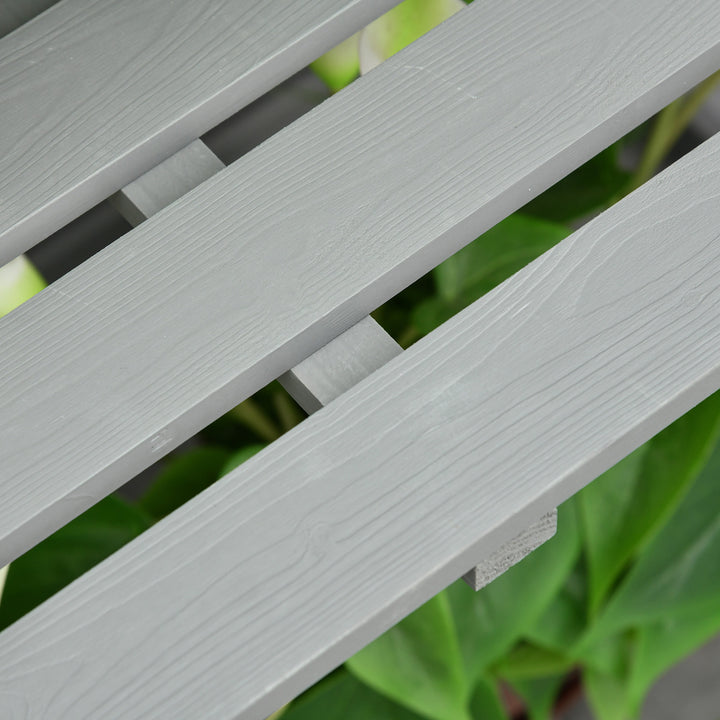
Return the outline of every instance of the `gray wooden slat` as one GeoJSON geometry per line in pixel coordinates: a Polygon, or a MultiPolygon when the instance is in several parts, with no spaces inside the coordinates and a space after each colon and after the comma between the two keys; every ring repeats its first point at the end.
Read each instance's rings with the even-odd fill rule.
{"type": "MultiPolygon", "coordinates": [[[[280,382],[296,401],[309,413],[315,412],[401,352],[401,348],[372,318],[368,316],[278,378],[280,382]]],[[[224,168],[223,164],[201,140],[196,140],[152,170],[131,183],[111,198],[116,207],[131,224],[136,226],[161,210],[224,168]]]]}
{"type": "Polygon", "coordinates": [[[254,0],[65,0],[0,42],[0,266],[162,161],[392,6],[398,0],[254,0]]]}
{"type": "Polygon", "coordinates": [[[692,82],[720,67],[720,4],[704,0],[689,14],[680,2],[586,5],[567,0],[513,0],[499,4],[474,4],[146,222],[1,320],[0,419],[0,565],[9,561],[223,413],[354,324],[389,297],[672,98],[692,82]]]}
{"type": "MultiPolygon", "coordinates": [[[[278,378],[279,382],[309,414],[323,407],[402,352],[401,348],[375,320],[368,316],[278,378]]],[[[121,190],[111,199],[124,217],[133,225],[138,225],[223,169],[224,165],[201,140],[196,140],[121,190]]],[[[474,590],[479,590],[535,549],[555,533],[557,515],[555,511],[540,520],[497,551],[493,557],[469,571],[464,578],[474,590]]]]}
{"type": "MultiPolygon", "coordinates": [[[[402,349],[371,317],[367,317],[318,350],[305,360],[278,378],[282,385],[310,415],[338,397],[401,353],[402,349]]],[[[489,558],[476,565],[462,577],[477,592],[556,534],[557,510],[553,510],[501,547],[489,558]]]]}
{"type": "MultiPolygon", "coordinates": [[[[282,385],[310,415],[331,402],[402,352],[402,348],[371,317],[367,317],[318,350],[305,360],[278,378],[282,385]]],[[[477,592],[555,535],[557,524],[557,510],[553,510],[531,525],[498,549],[493,555],[472,568],[462,578],[477,592]]]]}
{"type": "Polygon", "coordinates": [[[535,518],[555,506],[720,386],[720,140],[718,136],[526,267],[502,285],[393,360],[0,635],[0,703],[12,717],[56,719],[263,718],[460,575],[480,554],[490,554],[535,518]]]}

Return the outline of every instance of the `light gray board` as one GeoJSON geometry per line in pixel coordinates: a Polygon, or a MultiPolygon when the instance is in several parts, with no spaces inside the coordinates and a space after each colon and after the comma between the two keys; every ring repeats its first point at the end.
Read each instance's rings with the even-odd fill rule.
{"type": "Polygon", "coordinates": [[[367,378],[24,618],[0,634],[0,704],[11,717],[54,719],[263,718],[462,574],[477,558],[492,552],[720,386],[720,136],[555,247],[480,300],[367,378]]]}
{"type": "Polygon", "coordinates": [[[586,5],[567,0],[476,3],[315,109],[0,320],[3,365],[0,371],[0,468],[0,565],[9,561],[149,465],[216,418],[353,325],[396,292],[529,199],[720,64],[720,4],[710,0],[696,3],[691,14],[683,3],[647,0],[586,5]]]}
{"type": "Polygon", "coordinates": [[[0,265],[8,261],[144,173],[391,7],[398,0],[254,0],[65,0],[0,41],[0,265]]]}
{"type": "MultiPolygon", "coordinates": [[[[401,348],[374,319],[368,316],[321,348],[308,358],[278,378],[279,382],[310,415],[331,402],[402,352],[401,348]]],[[[477,592],[536,549],[555,534],[557,525],[557,510],[553,510],[498,549],[493,555],[474,567],[462,577],[477,592]]]]}
{"type": "Polygon", "coordinates": [[[475,592],[480,590],[520,561],[555,535],[557,528],[557,509],[545,515],[538,521],[523,530],[511,540],[503,545],[470,571],[463,575],[463,579],[475,592]]]}
{"type": "Polygon", "coordinates": [[[277,379],[307,413],[313,413],[336,398],[400,353],[402,349],[374,319],[366,317],[277,379]]]}

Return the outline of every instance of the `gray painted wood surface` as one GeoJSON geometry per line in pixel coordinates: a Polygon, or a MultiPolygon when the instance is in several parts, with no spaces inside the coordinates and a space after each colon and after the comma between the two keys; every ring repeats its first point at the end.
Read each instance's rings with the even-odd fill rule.
{"type": "MultiPolygon", "coordinates": [[[[308,413],[316,411],[401,352],[400,347],[369,315],[277,379],[308,413]]],[[[111,199],[123,216],[134,226],[156,213],[225,167],[201,140],[196,140],[115,194],[111,199]]],[[[464,577],[477,591],[552,535],[543,519],[513,540],[494,560],[475,567],[464,577]]],[[[8,0],[0,5],[0,36],[5,35],[52,5],[57,0],[23,0],[14,4],[8,0]]],[[[0,568],[0,597],[2,589],[6,568],[0,568]]]]}
{"type": "MultiPolygon", "coordinates": [[[[401,352],[402,348],[371,318],[368,316],[278,378],[280,382],[307,413],[315,412],[401,352]]],[[[125,218],[135,226],[152,216],[224,168],[223,164],[201,140],[197,140],[121,190],[111,200],[125,218]]]]}
{"type": "Polygon", "coordinates": [[[553,510],[545,515],[538,521],[529,526],[508,542],[503,545],[471,570],[463,575],[463,579],[475,592],[480,590],[523,559],[530,553],[555,535],[557,528],[557,510],[553,510]]]}
{"type": "Polygon", "coordinates": [[[516,274],[512,278],[364,380],[0,635],[0,702],[12,718],[263,718],[462,574],[482,554],[488,555],[720,386],[720,138],[715,138],[516,274]]]}
{"type": "Polygon", "coordinates": [[[65,0],[0,41],[0,265],[11,259],[156,165],[392,6],[398,0],[295,0],[267,0],[248,2],[225,0],[65,0]]]}
{"type": "MultiPolygon", "coordinates": [[[[368,316],[320,349],[308,358],[278,378],[282,385],[310,415],[338,397],[402,352],[401,348],[374,319],[368,316]]],[[[555,534],[557,526],[557,510],[553,510],[519,534],[465,574],[462,578],[477,592],[536,549],[555,534]]]]}
{"type": "Polygon", "coordinates": [[[0,467],[0,565],[9,561],[181,443],[185,439],[360,320],[389,297],[664,104],[687,85],[720,66],[720,4],[703,0],[695,13],[679,12],[683,3],[647,1],[588,6],[565,0],[543,3],[515,0],[495,5],[472,5],[146,222],[0,320],[3,365],[0,376],[0,467]]]}

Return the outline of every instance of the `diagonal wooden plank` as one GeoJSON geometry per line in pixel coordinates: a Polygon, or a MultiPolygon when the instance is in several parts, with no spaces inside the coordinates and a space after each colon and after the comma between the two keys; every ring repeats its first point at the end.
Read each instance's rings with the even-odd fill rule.
{"type": "Polygon", "coordinates": [[[481,553],[487,555],[720,386],[720,137],[716,137],[553,249],[336,400],[0,635],[0,702],[12,717],[55,719],[66,718],[262,718],[459,576],[481,553]]]}
{"type": "Polygon", "coordinates": [[[286,0],[65,0],[0,41],[0,265],[4,264],[183,147],[391,7],[399,0],[297,0],[289,4],[286,0]]]}
{"type": "Polygon", "coordinates": [[[720,3],[702,0],[690,14],[678,0],[583,5],[570,0],[514,1],[471,6],[161,212],[0,321],[1,370],[0,449],[0,566],[18,555],[227,410],[357,322],[394,293],[685,89],[686,85],[720,66],[720,3]]]}
{"type": "MultiPolygon", "coordinates": [[[[372,318],[368,316],[278,378],[279,382],[308,413],[312,413],[338,396],[403,350],[372,318]]],[[[223,169],[224,165],[200,139],[195,141],[118,192],[111,200],[122,215],[135,227],[223,169]]]]}

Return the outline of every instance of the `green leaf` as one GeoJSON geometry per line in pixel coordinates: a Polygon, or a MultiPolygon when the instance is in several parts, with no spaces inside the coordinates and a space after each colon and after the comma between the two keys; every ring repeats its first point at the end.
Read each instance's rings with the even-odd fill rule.
{"type": "Polygon", "coordinates": [[[420,37],[463,8],[465,4],[460,0],[405,0],[366,27],[360,34],[359,50],[360,70],[364,74],[420,37]]]}
{"type": "Polygon", "coordinates": [[[564,226],[515,213],[499,223],[435,268],[434,275],[440,297],[447,302],[460,301],[473,301],[506,279],[569,235],[570,231],[564,226]]]}
{"type": "Polygon", "coordinates": [[[347,661],[346,666],[355,676],[377,691],[430,720],[470,720],[466,704],[469,687],[466,680],[452,616],[446,594],[440,593],[347,661]]]}
{"type": "Polygon", "coordinates": [[[706,463],[720,432],[720,393],[716,393],[704,401],[588,486],[578,495],[585,534],[590,586],[590,604],[592,612],[596,612],[605,596],[620,574],[664,524],[681,501],[691,483],[706,463]]]}
{"type": "Polygon", "coordinates": [[[283,720],[417,720],[420,716],[382,696],[356,679],[346,671],[340,670],[315,685],[288,706],[282,717],[283,720]]]}
{"type": "Polygon", "coordinates": [[[517,678],[510,681],[511,687],[518,693],[525,703],[531,720],[551,720],[554,716],[553,710],[561,689],[567,678],[566,673],[535,678],[517,678]]]}
{"type": "Polygon", "coordinates": [[[499,694],[497,684],[494,680],[488,677],[483,676],[478,679],[474,688],[470,703],[470,716],[479,720],[508,720],[508,715],[504,707],[499,694]]]}
{"type": "Polygon", "coordinates": [[[635,648],[635,644],[632,633],[624,632],[618,632],[614,634],[602,636],[591,645],[584,645],[579,648],[573,648],[572,652],[582,665],[604,675],[611,675],[617,678],[625,678],[629,676],[629,669],[635,648]]]}
{"type": "Polygon", "coordinates": [[[532,644],[522,643],[512,649],[500,659],[493,667],[493,673],[508,681],[537,679],[555,675],[564,675],[573,667],[573,660],[564,653],[550,650],[532,644]]]}
{"type": "Polygon", "coordinates": [[[667,670],[720,632],[720,612],[715,608],[705,612],[669,616],[661,621],[641,627],[637,634],[637,645],[629,680],[628,695],[631,708],[637,714],[647,693],[656,680],[667,670]]]}
{"type": "Polygon", "coordinates": [[[360,68],[358,50],[359,34],[358,32],[323,55],[311,64],[310,67],[332,92],[336,92],[351,83],[359,74],[360,68]]]}
{"type": "Polygon", "coordinates": [[[24,255],[20,255],[10,262],[0,268],[0,317],[5,315],[36,294],[46,287],[46,283],[36,269],[24,255]]]}
{"type": "Polygon", "coordinates": [[[585,630],[587,621],[586,614],[587,601],[586,576],[585,569],[577,566],[568,577],[564,585],[554,597],[546,609],[533,626],[525,633],[525,637],[537,644],[548,649],[564,652],[575,646],[585,630]]]}
{"type": "Polygon", "coordinates": [[[717,612],[720,602],[720,494],[720,445],[718,443],[709,461],[681,502],[670,519],[652,540],[613,596],[590,632],[586,642],[625,628],[664,621],[668,618],[717,612]]]}
{"type": "Polygon", "coordinates": [[[433,272],[438,295],[419,303],[412,315],[413,324],[421,334],[426,334],[480,297],[566,237],[570,231],[563,226],[514,213],[439,265],[433,272]]]}
{"type": "Polygon", "coordinates": [[[592,669],[586,669],[583,675],[583,679],[587,698],[597,720],[630,720],[633,716],[627,693],[627,688],[623,679],[596,671],[592,669]]]}
{"type": "Polygon", "coordinates": [[[232,454],[223,448],[209,447],[198,447],[171,457],[157,478],[139,501],[139,506],[157,520],[169,514],[217,480],[220,476],[222,469],[232,454]]]}
{"type": "Polygon", "coordinates": [[[618,161],[619,144],[615,144],[600,153],[523,207],[521,212],[544,219],[559,222],[568,222],[609,206],[620,196],[630,177],[629,173],[620,168],[618,161]]]}
{"type": "Polygon", "coordinates": [[[485,671],[505,653],[534,625],[565,581],[574,565],[580,550],[579,537],[574,500],[570,499],[559,508],[558,530],[556,535],[486,587],[476,593],[461,581],[449,586],[448,591],[467,674],[471,682],[485,671]]]}
{"type": "Polygon", "coordinates": [[[226,475],[246,461],[248,459],[256,454],[267,446],[263,444],[253,444],[255,445],[246,446],[230,456],[221,469],[220,476],[226,475]]]}
{"type": "Polygon", "coordinates": [[[10,566],[0,608],[0,629],[9,625],[144,531],[151,523],[151,519],[139,510],[116,496],[112,495],[102,500],[17,559],[10,566]]]}

